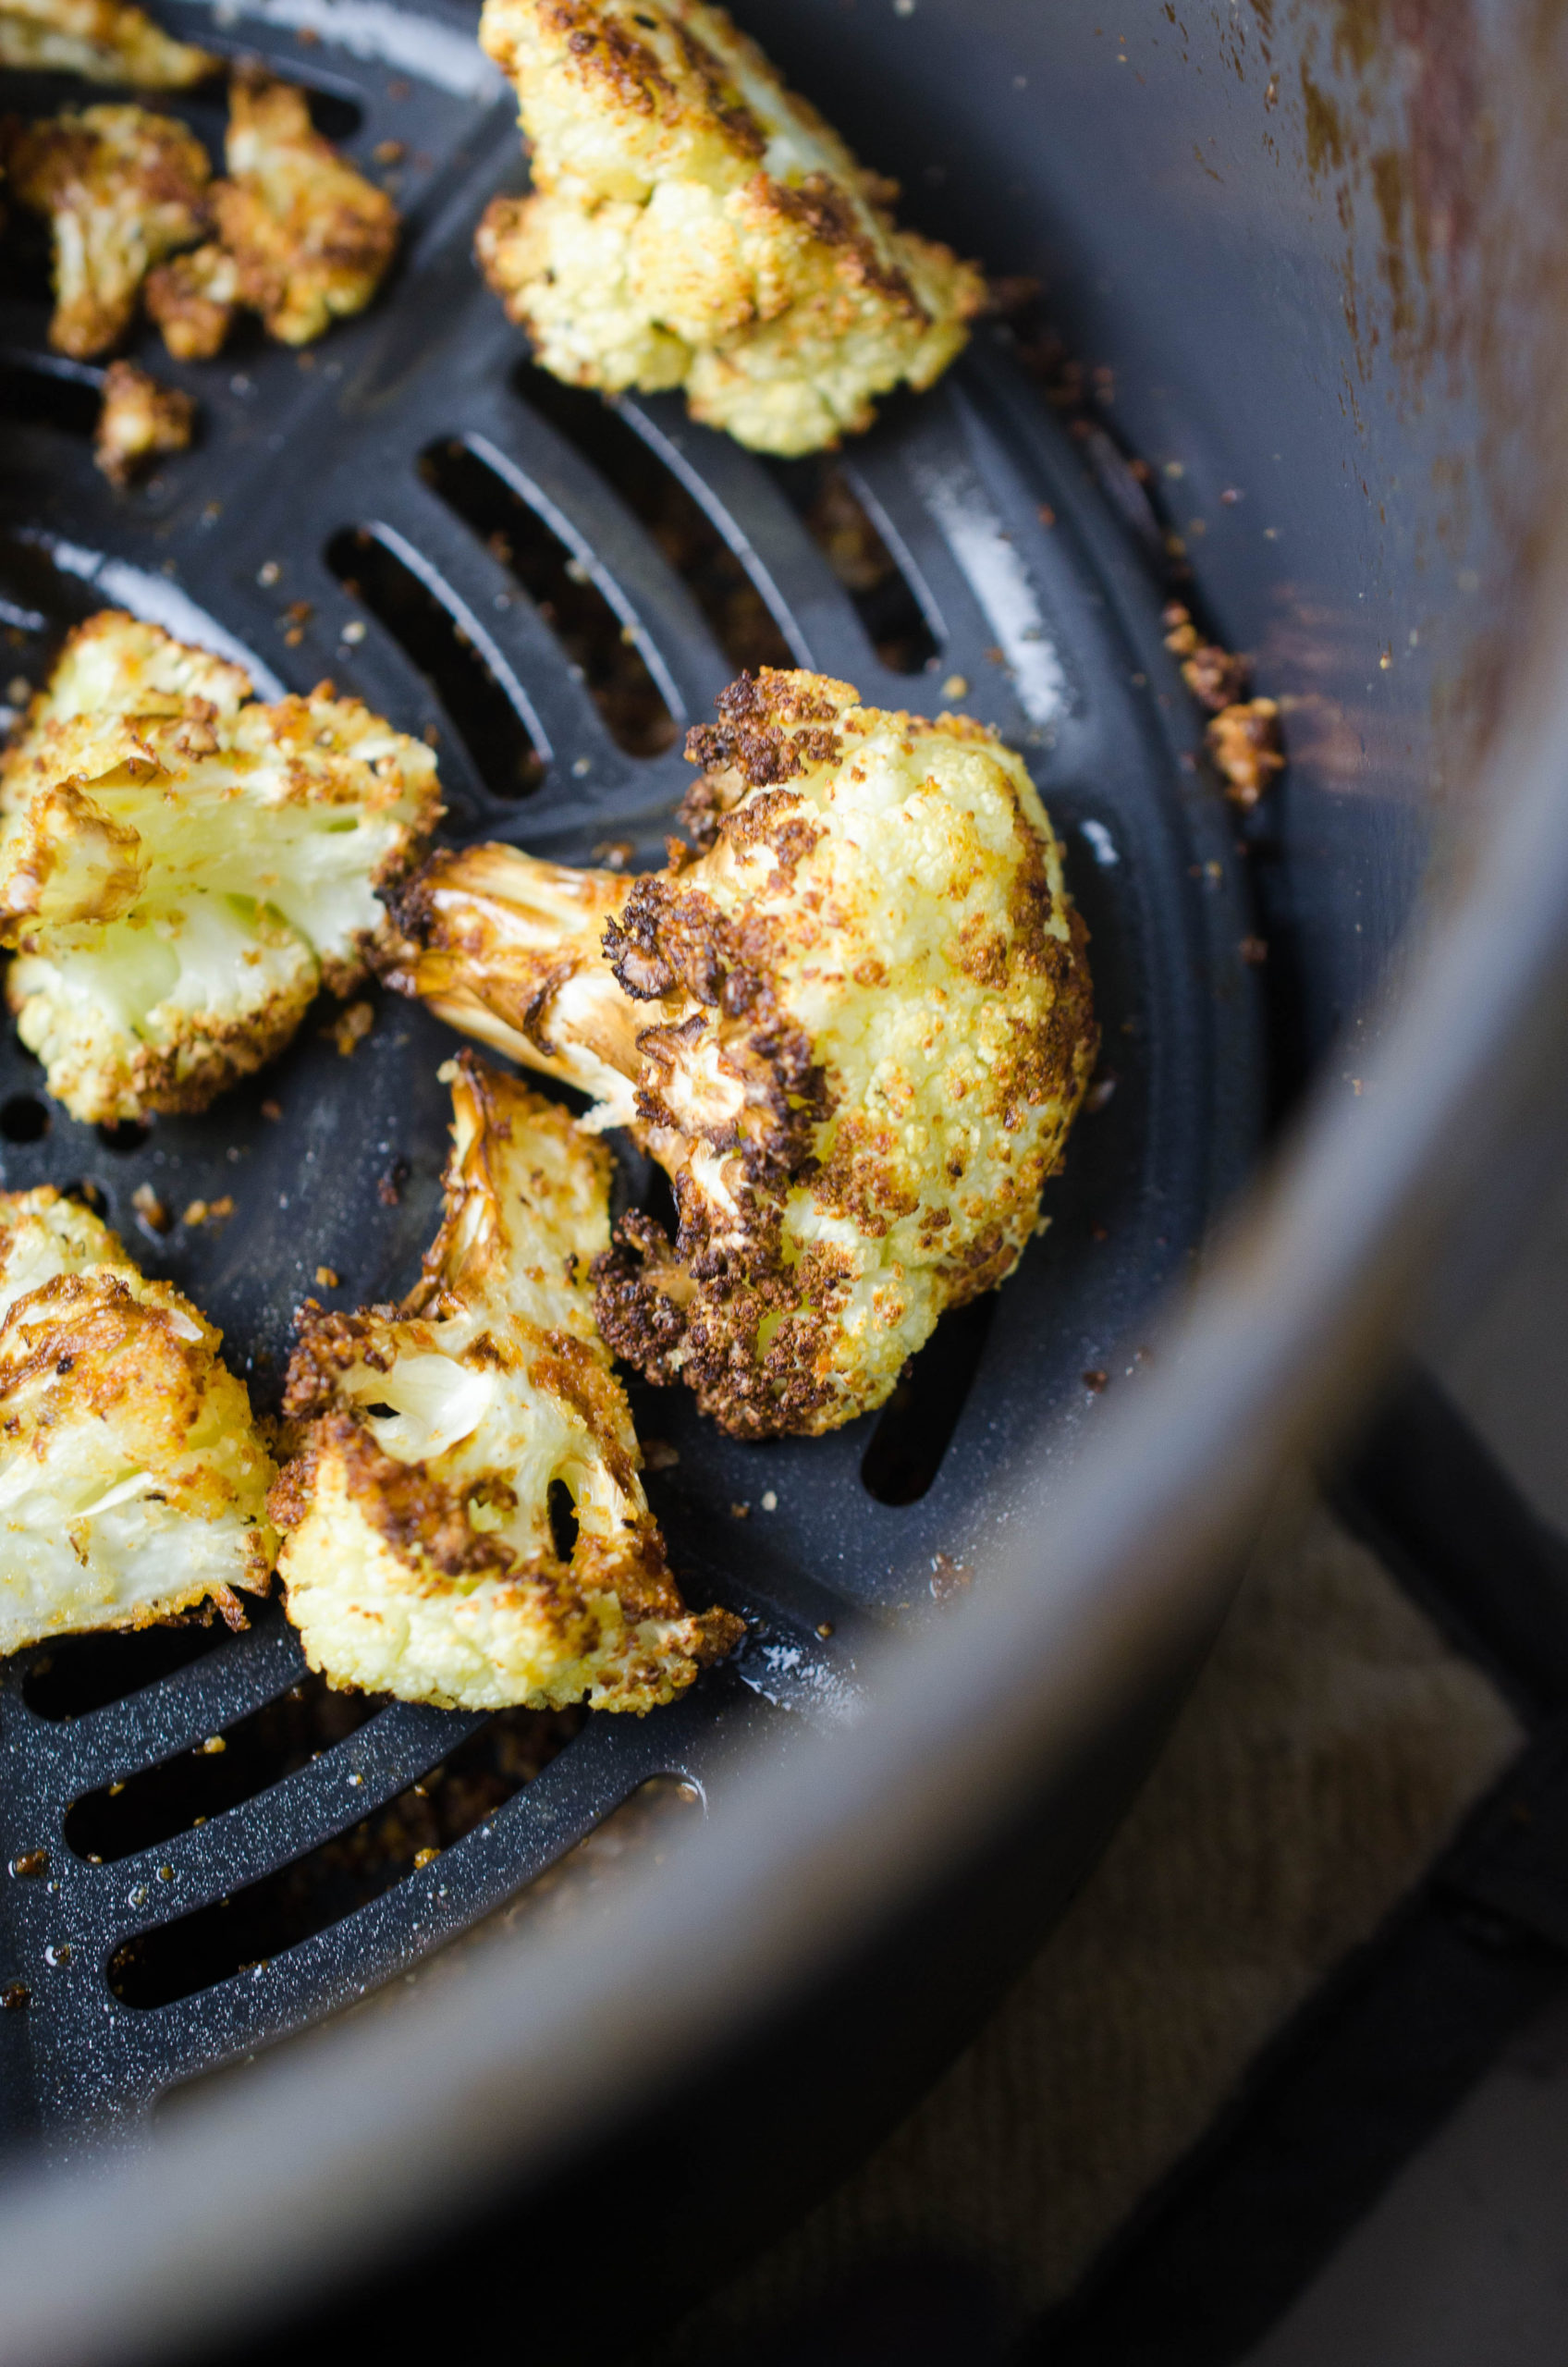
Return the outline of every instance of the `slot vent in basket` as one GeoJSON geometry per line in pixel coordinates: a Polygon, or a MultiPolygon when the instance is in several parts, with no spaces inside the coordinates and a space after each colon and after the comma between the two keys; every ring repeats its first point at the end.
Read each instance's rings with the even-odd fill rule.
{"type": "Polygon", "coordinates": [[[936,664],[940,651],[930,600],[922,598],[913,560],[894,548],[898,539],[888,521],[874,514],[871,503],[845,468],[832,460],[784,463],[778,472],[812,536],[851,600],[883,664],[898,674],[915,675],[936,664]]]}
{"type": "Polygon", "coordinates": [[[696,602],[731,668],[737,671],[766,666],[788,668],[797,662],[780,627],[743,564],[705,507],[611,401],[562,384],[530,365],[521,367],[514,382],[521,397],[573,444],[642,523],[696,602]]]}
{"type": "Polygon", "coordinates": [[[432,686],[459,732],[482,779],[494,797],[509,801],[532,795],[543,778],[544,762],[524,717],[525,698],[510,671],[471,619],[435,589],[435,572],[418,565],[418,556],[386,528],[348,528],[336,534],[326,547],[326,563],[348,592],[371,610],[432,686]]]}
{"type": "Polygon", "coordinates": [[[944,1316],[926,1345],[915,1356],[883,1409],[862,1464],[863,1485],[876,1501],[892,1507],[912,1504],[925,1496],[935,1481],[974,1383],[994,1313],[995,1296],[990,1294],[944,1316]]]}
{"type": "Polygon", "coordinates": [[[197,1743],[192,1748],[84,1795],[72,1805],[63,1824],[67,1842],[79,1857],[108,1863],[153,1846],[251,1799],[356,1731],[384,1706],[381,1698],[332,1691],[321,1675],[310,1676],[239,1722],[197,1743]]]}
{"type": "Polygon", "coordinates": [[[580,667],[591,695],[616,743],[633,756],[656,756],[673,744],[679,728],[666,691],[654,678],[641,629],[629,609],[619,614],[583,550],[573,550],[520,489],[467,442],[448,438],[430,447],[421,458],[421,473],[447,506],[482,537],[489,550],[534,602],[571,664],[580,667]]]}
{"type": "Polygon", "coordinates": [[[534,1778],[580,1730],[583,1713],[516,1711],[498,1713],[435,1769],[361,1822],[227,1897],[124,1942],[109,1961],[109,1985],[123,2004],[146,2010],[171,2004],[280,1955],[370,1903],[480,1825],[534,1778]]]}

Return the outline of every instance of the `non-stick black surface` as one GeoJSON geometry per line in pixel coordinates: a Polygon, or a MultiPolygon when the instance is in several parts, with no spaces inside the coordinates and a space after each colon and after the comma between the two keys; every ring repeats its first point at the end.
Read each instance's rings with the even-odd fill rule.
{"type": "MultiPolygon", "coordinates": [[[[849,678],[876,704],[974,713],[1024,750],[1049,807],[1086,920],[1104,1044],[1100,1085],[1045,1204],[1050,1223],[1001,1294],[940,1328],[889,1407],[827,1440],[741,1446],[699,1421],[684,1393],[634,1391],[641,1434],[672,1448],[647,1483],[689,1599],[731,1603],[751,1624],[737,1662],[648,1720],[520,1721],[485,1741],[477,1717],[328,1699],[275,1609],[238,1638],[203,1631],[78,1642],[19,1656],[0,1673],[0,2127],[67,2142],[87,2123],[130,2125],[168,2087],[249,2053],[390,1979],[530,1880],[651,1776],[711,1789],[738,1748],[808,1747],[813,1722],[852,1710],[857,1638],[881,1621],[934,1615],[1009,1517],[1020,1472],[1069,1460],[1101,1403],[1135,1375],[1153,1302],[1187,1268],[1256,1141],[1259,1056],[1246,901],[1232,821],[1201,757],[1201,725],[1164,650],[1133,479],[1063,431],[995,326],[932,395],[888,403],[879,427],[830,462],[772,466],[689,423],[675,398],[606,405],[538,378],[470,258],[473,225],[491,193],[524,180],[511,99],[478,56],[469,13],[352,12],[353,49],[295,35],[279,8],[218,17],[216,40],[311,86],[323,127],[395,189],[408,222],[402,264],[373,312],[300,356],[242,332],[216,362],[182,368],[142,333],[137,350],[201,403],[200,442],[135,493],[113,494],[90,464],[93,375],[48,358],[42,251],[12,240],[0,300],[0,678],[38,682],[71,619],[118,604],[243,656],[263,693],[332,680],[438,746],[453,837],[504,837],[565,860],[653,863],[688,775],[680,740],[742,662],[797,662],[849,678]]],[[[275,1404],[302,1296],[350,1306],[408,1288],[435,1223],[449,1098],[435,1073],[453,1039],[417,1008],[379,998],[371,1032],[346,1056],[325,1003],[279,1064],[200,1118],[106,1132],[67,1119],[12,1036],[0,1050],[0,1161],[6,1184],[88,1188],[148,1271],[173,1277],[218,1323],[259,1404],[275,1404]],[[140,1222],[132,1195],[148,1184],[173,1226],[140,1222]],[[227,1220],[185,1224],[190,1203],[227,1200],[227,1220]]],[[[83,92],[54,78],[10,76],[6,104],[30,114],[83,92]]],[[[221,92],[177,106],[220,150],[221,92]]],[[[623,1145],[623,1192],[646,1197],[656,1183],[623,1145]]],[[[169,9],[176,29],[214,39],[205,10],[169,9]]],[[[839,105],[849,134],[874,157],[876,129],[839,105]]]]}

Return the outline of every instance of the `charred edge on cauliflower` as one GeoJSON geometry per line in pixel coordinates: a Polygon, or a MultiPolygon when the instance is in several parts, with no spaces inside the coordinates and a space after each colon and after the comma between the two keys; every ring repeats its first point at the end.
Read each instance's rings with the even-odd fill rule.
{"type": "Polygon", "coordinates": [[[335,1683],[382,1686],[404,1697],[474,1707],[590,1701],[639,1711],[674,1696],[741,1637],[741,1624],[727,1613],[686,1613],[636,1475],[639,1458],[625,1397],[593,1328],[587,1269],[606,1235],[610,1160],[564,1113],[464,1053],[453,1066],[455,1116],[443,1225],[403,1306],[333,1314],[307,1303],[286,1390],[285,1415],[308,1426],[302,1450],[271,1491],[271,1515],[287,1534],[281,1574],[309,1658],[335,1683]],[[556,1553],[546,1503],[552,1476],[570,1476],[579,1523],[569,1561],[556,1553]]]}
{"type": "Polygon", "coordinates": [[[827,1429],[881,1403],[938,1316],[1004,1280],[1021,1255],[1088,1081],[1097,1048],[1083,926],[1061,880],[1060,853],[1022,761],[966,717],[917,718],[863,707],[850,685],[767,670],[725,693],[717,723],[693,734],[687,753],[708,768],[687,803],[686,822],[705,848],[641,878],[571,874],[498,847],[436,858],[404,901],[405,946],[392,981],[509,1053],[601,1096],[590,1123],[627,1123],[671,1175],[679,1223],[673,1244],[648,1216],[631,1215],[594,1268],[599,1326],[612,1347],[655,1381],[686,1380],[722,1426],[741,1436],[827,1429]]]}

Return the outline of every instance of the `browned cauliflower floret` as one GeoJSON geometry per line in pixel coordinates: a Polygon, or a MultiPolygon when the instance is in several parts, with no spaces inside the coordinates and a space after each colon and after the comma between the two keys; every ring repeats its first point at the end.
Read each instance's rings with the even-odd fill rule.
{"type": "Polygon", "coordinates": [[[211,203],[222,244],[234,260],[237,300],[260,313],[270,334],[290,344],[302,345],[320,336],[336,317],[358,313],[370,302],[396,251],[399,218],[390,199],[341,159],[329,141],[312,128],[305,94],[286,83],[240,77],[232,84],[226,151],[227,178],[214,185],[211,203]]]}
{"type": "Polygon", "coordinates": [[[897,227],[889,209],[898,189],[862,168],[843,141],[718,9],[695,0],[484,0],[480,40],[515,83],[532,154],[533,195],[495,201],[482,223],[477,250],[487,276],[556,376],[605,389],[684,387],[692,415],[756,448],[792,455],[822,448],[871,423],[874,399],[902,381],[927,386],[961,350],[985,289],[979,273],[943,246],[897,227]]]}
{"type": "Polygon", "coordinates": [[[596,1271],[598,1322],[611,1346],[656,1381],[683,1378],[723,1427],[741,1436],[824,1431],[882,1403],[942,1313],[1001,1282],[1021,1256],[1088,1080],[1096,1048],[1083,927],[1062,884],[1060,849],[1022,759],[967,717],[925,718],[863,707],[852,687],[819,676],[766,671],[724,694],[719,725],[693,733],[687,753],[707,768],[689,797],[685,818],[707,850],[642,878],[566,870],[497,845],[435,858],[405,898],[402,917],[413,945],[392,976],[457,1025],[599,1098],[593,1123],[628,1125],[672,1176],[680,1222],[674,1244],[646,1216],[630,1216],[596,1271]]]}
{"type": "Polygon", "coordinates": [[[288,1044],[319,987],[348,994],[389,938],[387,916],[376,892],[412,863],[440,811],[432,753],[325,683],[308,697],[255,703],[241,669],[120,612],[105,611],[78,629],[0,769],[0,942],[19,948],[6,988],[22,1039],[46,1065],[48,1089],[80,1119],[108,1122],[155,1111],[195,1110],[288,1044]]]}
{"type": "Polygon", "coordinates": [[[286,1411],[311,1423],[302,1452],[274,1489],[270,1510],[286,1537],[279,1570],[309,1660],[333,1682],[451,1707],[560,1706],[584,1699],[598,1707],[641,1711],[674,1697],[743,1632],[731,1613],[688,1614],[668,1570],[662,1539],[637,1478],[640,1456],[626,1399],[594,1326],[588,1269],[608,1245],[609,1158],[563,1111],[465,1053],[443,1073],[454,1082],[454,1147],[446,1174],[447,1218],[405,1306],[336,1316],[308,1304],[288,1380],[286,1411]],[[570,1497],[574,1539],[555,1537],[551,1491],[570,1497]]]}
{"type": "Polygon", "coordinates": [[[147,313],[159,327],[168,351],[180,362],[211,359],[221,350],[231,325],[239,293],[239,272],[234,257],[216,242],[209,241],[162,264],[149,275],[144,291],[147,313]]]}
{"type": "Polygon", "coordinates": [[[164,386],[141,366],[120,358],[111,363],[105,374],[102,407],[94,435],[94,460],[99,469],[116,485],[128,484],[146,463],[156,457],[186,449],[191,441],[195,412],[194,399],[179,389],[164,386]]]}
{"type": "Polygon", "coordinates": [[[204,149],[182,123],[137,105],[98,105],[12,129],[6,141],[5,165],[19,202],[51,218],[56,303],[48,336],[55,350],[80,359],[98,355],[114,346],[130,326],[145,276],[163,257],[202,237],[210,166],[204,149]]]}
{"type": "Polygon", "coordinates": [[[170,38],[139,8],[116,0],[4,0],[0,7],[0,67],[71,72],[92,80],[146,89],[188,88],[215,71],[220,61],[211,54],[170,38]]]}
{"type": "Polygon", "coordinates": [[[275,1467],[256,1429],[245,1390],[219,1360],[222,1335],[171,1285],[144,1279],[98,1217],[47,1188],[0,1196],[0,1655],[56,1634],[143,1625],[212,1600],[234,1624],[244,1624],[235,1588],[266,1592],[276,1541],[264,1507],[275,1467]]]}

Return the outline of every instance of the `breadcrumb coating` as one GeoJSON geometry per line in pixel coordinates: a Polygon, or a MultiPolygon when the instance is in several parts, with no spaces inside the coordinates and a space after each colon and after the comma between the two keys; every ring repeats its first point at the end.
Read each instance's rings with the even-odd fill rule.
{"type": "Polygon", "coordinates": [[[484,0],[480,41],[514,83],[532,156],[533,195],[493,202],[476,242],[482,268],[553,374],[607,391],[684,387],[692,416],[758,449],[793,455],[823,448],[870,424],[876,399],[901,382],[926,387],[960,351],[986,292],[980,273],[940,244],[898,227],[890,210],[898,188],[862,167],[839,137],[717,7],[682,0],[484,0]]]}
{"type": "Polygon", "coordinates": [[[210,166],[203,146],[181,122],[135,104],[116,104],[69,111],[29,126],[9,126],[4,141],[4,163],[18,201],[52,221],[55,305],[48,337],[55,350],[80,360],[101,354],[117,343],[131,325],[145,276],[162,258],[202,237],[210,166]]]}
{"type": "Polygon", "coordinates": [[[165,386],[138,365],[121,358],[111,363],[105,374],[102,407],[94,435],[94,461],[114,484],[125,486],[154,458],[189,448],[196,417],[193,399],[182,390],[165,386]]]}
{"type": "Polygon", "coordinates": [[[77,629],[0,769],[0,941],[19,948],[6,987],[22,1039],[45,1064],[47,1089],[79,1118],[98,1122],[205,1108],[220,1090],[283,1049],[320,987],[348,995],[388,940],[390,924],[376,893],[414,861],[441,811],[432,753],[325,683],[308,697],[255,703],[242,670],[119,611],[104,611],[77,629]]]}
{"type": "Polygon", "coordinates": [[[259,312],[270,335],[295,346],[321,336],[334,318],[357,314],[369,303],[394,257],[399,220],[391,200],[344,161],[330,142],[312,128],[305,94],[291,84],[239,76],[231,86],[226,155],[227,178],[214,184],[211,202],[222,245],[235,261],[237,300],[259,312]]]}
{"type": "Polygon", "coordinates": [[[179,89],[192,86],[216,71],[220,61],[207,51],[177,41],[163,31],[139,8],[117,0],[6,0],[0,6],[0,67],[72,72],[91,80],[145,89],[179,89]]]}
{"type": "Polygon", "coordinates": [[[704,767],[682,815],[704,852],[673,842],[669,866],[641,877],[567,870],[498,845],[435,856],[401,901],[407,944],[390,976],[459,1028],[597,1097],[590,1125],[627,1125],[672,1176],[678,1238],[634,1212],[595,1269],[597,1319],[609,1345],[655,1382],[684,1379],[720,1425],[740,1437],[823,1432],[882,1404],[941,1315],[1005,1280],[1037,1223],[1042,1186],[1059,1164],[1097,1051],[1083,926],[1063,886],[1060,849],[1023,760],[968,717],[918,717],[863,706],[853,687],[821,676],[765,670],[723,695],[718,725],[692,733],[687,754],[704,767]]]}
{"type": "Polygon", "coordinates": [[[244,1625],[235,1588],[265,1593],[276,1542],[264,1504],[276,1470],[258,1433],[244,1389],[220,1361],[221,1334],[170,1284],[143,1279],[115,1235],[90,1211],[47,1188],[0,1196],[0,1655],[55,1635],[151,1624],[212,1600],[232,1624],[244,1625]]]}
{"type": "Polygon", "coordinates": [[[405,1306],[337,1316],[307,1303],[288,1378],[285,1412],[310,1424],[302,1452],[272,1490],[271,1515],[286,1534],[280,1563],[288,1606],[311,1662],[334,1684],[472,1710],[589,1704],[637,1713],[672,1699],[743,1632],[731,1613],[688,1614],[668,1573],[662,1539],[636,1476],[641,1460],[626,1399],[594,1326],[588,1271],[608,1245],[609,1157],[555,1106],[465,1053],[441,1073],[454,1086],[453,1149],[445,1176],[446,1219],[405,1306]],[[576,1537],[557,1543],[550,1502],[553,1489],[570,1494],[576,1537]]]}

